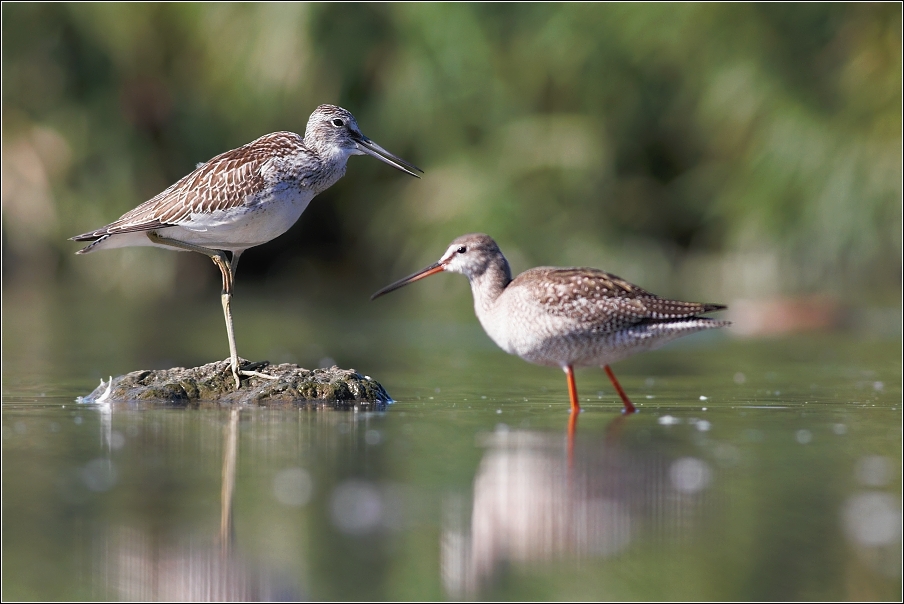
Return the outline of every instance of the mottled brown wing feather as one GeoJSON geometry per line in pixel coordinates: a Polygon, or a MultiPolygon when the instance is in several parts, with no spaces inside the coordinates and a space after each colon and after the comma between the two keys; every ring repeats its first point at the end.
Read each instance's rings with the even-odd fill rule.
{"type": "Polygon", "coordinates": [[[527,271],[515,279],[509,287],[529,287],[540,295],[529,296],[549,314],[588,324],[605,331],[619,329],[629,325],[645,322],[688,318],[725,307],[713,304],[705,304],[663,299],[614,275],[593,268],[548,268],[542,267],[527,271]]]}
{"type": "Polygon", "coordinates": [[[296,149],[303,143],[297,134],[286,132],[278,132],[267,135],[236,149],[225,152],[211,159],[157,195],[128,212],[112,223],[94,231],[71,238],[75,240],[96,239],[104,235],[157,229],[166,226],[178,225],[188,219],[192,213],[224,210],[239,206],[264,188],[265,184],[261,169],[267,160],[296,149]]]}

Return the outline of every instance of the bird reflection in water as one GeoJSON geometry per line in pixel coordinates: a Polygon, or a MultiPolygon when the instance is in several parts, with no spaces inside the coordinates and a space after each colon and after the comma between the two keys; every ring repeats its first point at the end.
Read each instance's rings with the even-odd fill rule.
{"type": "Polygon", "coordinates": [[[462,498],[446,500],[441,560],[444,585],[452,598],[472,596],[491,586],[512,565],[523,568],[555,560],[607,558],[625,551],[643,528],[645,538],[678,536],[694,519],[702,516],[711,475],[708,463],[695,458],[678,458],[622,437],[625,429],[635,418],[616,416],[607,427],[604,440],[577,438],[578,413],[570,416],[565,439],[555,433],[509,429],[501,425],[478,440],[486,450],[474,480],[469,530],[465,503],[462,498]],[[689,472],[701,480],[685,480],[689,472]]]}
{"type": "Polygon", "coordinates": [[[129,601],[256,601],[297,600],[304,596],[297,587],[281,577],[277,580],[267,570],[250,563],[236,550],[232,508],[234,496],[240,409],[231,409],[224,428],[220,530],[218,538],[191,537],[176,543],[154,531],[127,526],[115,527],[99,536],[95,544],[95,589],[104,596],[129,601]]]}

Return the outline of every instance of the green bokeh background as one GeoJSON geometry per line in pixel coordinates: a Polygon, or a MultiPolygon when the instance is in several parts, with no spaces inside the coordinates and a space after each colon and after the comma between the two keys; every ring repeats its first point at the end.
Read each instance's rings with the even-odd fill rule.
{"type": "Polygon", "coordinates": [[[3,159],[3,285],[79,282],[94,291],[145,300],[173,294],[210,297],[219,277],[205,257],[142,249],[76,257],[69,237],[110,222],[220,152],[277,129],[302,132],[310,112],[321,102],[340,104],[355,114],[365,134],[427,172],[422,180],[411,179],[369,158],[353,158],[345,178],[315,200],[291,232],[244,255],[238,286],[263,291],[302,291],[314,302],[361,296],[436,259],[454,236],[478,230],[494,235],[518,272],[534,265],[585,265],[607,269],[662,295],[718,301],[825,295],[849,305],[900,306],[902,260],[901,193],[901,7],[892,4],[837,4],[588,4],[4,4],[2,9],[3,159]]]}
{"type": "MultiPolygon", "coordinates": [[[[214,156],[274,130],[302,131],[316,105],[333,102],[352,111],[367,136],[426,171],[417,181],[371,158],[351,158],[347,175],[313,202],[290,232],[243,255],[233,304],[239,352],[248,359],[355,367],[381,380],[402,403],[373,422],[386,434],[384,449],[366,448],[362,434],[335,438],[330,416],[256,414],[239,469],[240,543],[264,559],[281,557],[304,567],[316,597],[441,598],[437,544],[440,512],[378,552],[332,536],[325,511],[328,489],[357,474],[414,486],[410,501],[427,509],[471,488],[479,454],[473,435],[499,422],[494,398],[538,432],[561,435],[565,424],[564,378],[558,370],[536,368],[505,354],[480,332],[463,278],[438,276],[370,305],[373,291],[436,260],[453,237],[476,230],[495,236],[516,273],[535,265],[596,266],[662,295],[728,304],[734,326],[711,337],[742,333],[744,307],[781,330],[868,324],[869,338],[822,334],[705,346],[702,333],[680,351],[646,354],[615,369],[634,397],[691,413],[703,391],[715,401],[757,405],[748,413],[720,403],[707,412],[716,433],[751,456],[752,464],[727,483],[733,524],[713,522],[693,549],[653,540],[585,583],[588,567],[553,567],[554,579],[526,570],[491,595],[537,599],[625,597],[872,599],[900,598],[899,541],[882,550],[844,548],[833,506],[854,489],[852,465],[865,455],[883,455],[900,476],[900,356],[902,264],[902,15],[900,4],[2,4],[2,272],[4,429],[29,422],[27,436],[3,441],[11,460],[4,468],[4,581],[13,596],[86,598],[91,556],[80,554],[96,528],[147,515],[151,534],[164,534],[182,518],[209,517],[220,478],[221,419],[157,411],[117,415],[117,429],[151,435],[116,458],[126,476],[149,477],[156,500],[138,483],[77,507],[61,498],[54,476],[77,472],[97,454],[99,419],[90,408],[64,409],[104,378],[135,370],[210,362],[227,357],[218,272],[204,256],[141,248],[78,256],[71,236],[107,224],[214,156]],[[315,451],[323,501],[297,516],[276,513],[268,491],[272,473],[315,451]],[[457,403],[483,394],[492,400],[458,412],[457,403]],[[312,416],[311,446],[293,436],[312,416]],[[67,427],[56,438],[42,426],[48,417],[67,427]],[[809,449],[793,439],[797,430],[813,430],[809,449]],[[831,426],[852,426],[844,442],[831,426]]],[[[675,438],[649,414],[641,414],[657,443],[684,453],[701,433],[687,422],[675,438]]],[[[583,445],[603,441],[611,404],[581,418],[583,445]]],[[[600,371],[581,372],[578,385],[587,396],[611,386],[600,371]]],[[[886,487],[899,502],[899,481],[886,487]]]]}

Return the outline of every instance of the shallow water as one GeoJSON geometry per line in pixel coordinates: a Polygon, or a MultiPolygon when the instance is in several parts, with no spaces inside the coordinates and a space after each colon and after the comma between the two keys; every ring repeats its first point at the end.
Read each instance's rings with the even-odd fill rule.
{"type": "Polygon", "coordinates": [[[396,401],[384,413],[255,409],[237,411],[75,404],[103,378],[136,369],[209,361],[210,351],[222,352],[220,316],[189,308],[180,320],[139,306],[6,295],[4,304],[3,416],[3,597],[7,599],[571,599],[764,600],[901,599],[901,339],[842,333],[759,340],[735,339],[726,334],[701,334],[613,366],[641,413],[626,417],[603,371],[579,369],[576,380],[585,410],[570,428],[564,375],[556,370],[531,366],[496,349],[473,320],[454,315],[423,319],[322,313],[303,322],[288,308],[238,323],[240,351],[252,357],[312,364],[334,360],[379,379],[396,401]]]}

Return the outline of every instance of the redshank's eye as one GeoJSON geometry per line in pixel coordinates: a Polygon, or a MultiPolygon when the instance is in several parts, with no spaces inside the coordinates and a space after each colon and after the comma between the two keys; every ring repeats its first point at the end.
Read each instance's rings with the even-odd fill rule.
{"type": "Polygon", "coordinates": [[[467,249],[465,246],[462,246],[457,249],[457,253],[462,254],[466,253],[467,249]]]}
{"type": "Polygon", "coordinates": [[[344,121],[339,118],[335,118],[332,120],[332,124],[336,127],[341,127],[345,125],[344,121]]]}

